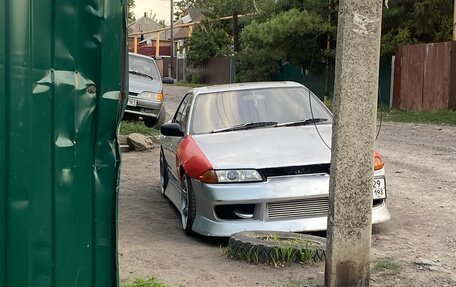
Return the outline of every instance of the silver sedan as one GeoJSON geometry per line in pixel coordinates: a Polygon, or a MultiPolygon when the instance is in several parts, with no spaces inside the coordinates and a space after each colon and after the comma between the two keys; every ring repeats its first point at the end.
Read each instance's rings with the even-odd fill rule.
{"type": "MultiPolygon", "coordinates": [[[[162,126],[160,161],[161,192],[176,206],[181,215],[183,229],[189,234],[196,233],[209,236],[229,236],[234,233],[246,230],[266,230],[299,232],[327,230],[327,220],[330,168],[332,115],[320,100],[304,86],[291,82],[271,82],[227,85],[199,88],[190,91],[183,99],[171,122],[162,126]]],[[[380,156],[376,151],[373,189],[369,191],[373,198],[372,224],[384,222],[391,218],[386,205],[386,186],[384,164],[380,156]]]]}

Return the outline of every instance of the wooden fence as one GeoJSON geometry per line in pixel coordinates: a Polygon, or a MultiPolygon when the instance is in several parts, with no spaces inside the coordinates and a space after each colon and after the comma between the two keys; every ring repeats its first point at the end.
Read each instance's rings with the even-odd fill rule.
{"type": "MultiPolygon", "coordinates": [[[[175,71],[171,77],[178,81],[188,80],[191,77],[197,77],[199,83],[208,85],[227,84],[234,82],[234,67],[232,59],[229,57],[215,57],[217,58],[212,58],[203,64],[198,66],[192,66],[184,59],[180,59],[174,58],[174,67],[175,71]]],[[[156,59],[160,72],[163,77],[169,77],[169,69],[171,61],[170,57],[160,57],[156,59]]]]}
{"type": "Polygon", "coordinates": [[[216,57],[210,59],[202,65],[194,67],[190,65],[187,65],[185,71],[186,75],[190,74],[198,76],[202,81],[203,83],[212,85],[219,84],[226,84],[234,82],[233,75],[233,67],[232,58],[228,57],[216,57]]]}
{"type": "Polygon", "coordinates": [[[396,55],[394,75],[394,86],[393,107],[403,110],[427,110],[429,111],[447,109],[456,109],[456,42],[443,42],[445,43],[422,44],[405,46],[399,49],[396,55]]]}

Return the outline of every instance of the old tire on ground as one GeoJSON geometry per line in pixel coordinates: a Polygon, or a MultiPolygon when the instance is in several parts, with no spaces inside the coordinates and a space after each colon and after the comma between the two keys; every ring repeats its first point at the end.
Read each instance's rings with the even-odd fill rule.
{"type": "Polygon", "coordinates": [[[230,256],[235,259],[245,260],[254,263],[265,263],[272,264],[297,262],[295,263],[318,262],[326,260],[326,239],[321,237],[289,232],[257,231],[245,231],[231,235],[229,240],[228,247],[230,251],[230,256]]]}

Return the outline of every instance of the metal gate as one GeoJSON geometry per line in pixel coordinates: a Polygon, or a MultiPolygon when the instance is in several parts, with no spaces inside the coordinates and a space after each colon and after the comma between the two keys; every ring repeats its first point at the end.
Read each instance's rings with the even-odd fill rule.
{"type": "Polygon", "coordinates": [[[114,0],[27,0],[0,0],[0,287],[20,287],[117,286],[116,226],[118,178],[120,159],[117,140],[117,131],[122,112],[127,78],[124,69],[126,62],[126,22],[124,1],[114,0]]]}

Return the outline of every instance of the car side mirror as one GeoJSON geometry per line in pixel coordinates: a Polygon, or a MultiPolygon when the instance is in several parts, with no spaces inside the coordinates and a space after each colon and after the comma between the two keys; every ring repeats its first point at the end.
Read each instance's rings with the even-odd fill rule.
{"type": "Polygon", "coordinates": [[[162,80],[163,83],[166,84],[174,84],[174,79],[169,77],[164,77],[162,80]]]}
{"type": "Polygon", "coordinates": [[[181,129],[180,125],[176,123],[169,123],[167,124],[163,124],[160,129],[162,135],[167,136],[182,137],[184,136],[184,132],[181,129]]]}

